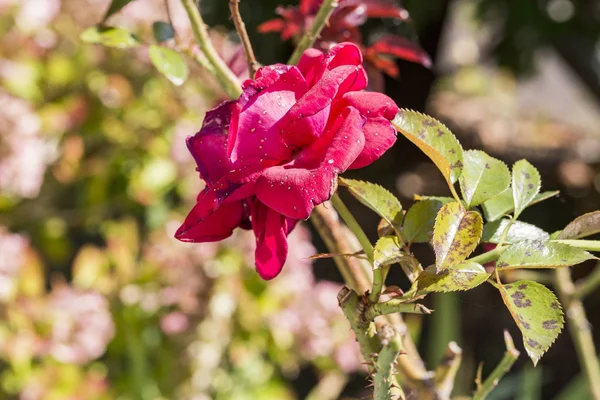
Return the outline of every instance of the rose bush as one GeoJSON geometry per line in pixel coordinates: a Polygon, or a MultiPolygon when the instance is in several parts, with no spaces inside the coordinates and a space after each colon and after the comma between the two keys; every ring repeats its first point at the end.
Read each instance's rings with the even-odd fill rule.
{"type": "Polygon", "coordinates": [[[271,279],[279,273],[287,257],[287,236],[299,220],[307,219],[315,206],[329,199],[336,189],[337,175],[349,169],[360,168],[370,164],[394,144],[396,133],[390,122],[397,112],[397,107],[389,97],[379,93],[368,93],[363,91],[367,84],[367,77],[362,65],[362,56],[358,47],[350,43],[340,43],[325,54],[313,48],[305,51],[297,66],[278,64],[261,68],[254,79],[243,82],[243,92],[238,100],[223,103],[207,113],[201,130],[187,140],[188,147],[196,162],[198,171],[206,186],[197,197],[197,202],[175,235],[180,240],[190,242],[218,241],[231,235],[236,227],[254,230],[256,238],[256,268],[262,278],[271,279]]]}

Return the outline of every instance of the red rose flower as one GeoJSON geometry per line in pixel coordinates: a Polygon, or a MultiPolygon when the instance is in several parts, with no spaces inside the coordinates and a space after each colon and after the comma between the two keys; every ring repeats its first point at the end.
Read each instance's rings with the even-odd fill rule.
{"type": "Polygon", "coordinates": [[[262,278],[271,279],[279,273],[287,257],[287,236],[299,219],[307,219],[315,206],[329,199],[335,190],[338,175],[348,169],[364,167],[380,157],[396,141],[396,133],[390,122],[398,108],[390,98],[382,94],[364,92],[367,82],[360,51],[353,43],[342,43],[332,48],[328,55],[311,48],[304,53],[297,67],[278,64],[261,68],[254,79],[245,81],[242,94],[238,100],[223,103],[207,113],[201,130],[186,142],[196,162],[200,176],[207,184],[199,195],[196,204],[175,236],[180,240],[191,242],[217,241],[230,236],[236,227],[252,228],[256,237],[256,268],[262,278]]]}

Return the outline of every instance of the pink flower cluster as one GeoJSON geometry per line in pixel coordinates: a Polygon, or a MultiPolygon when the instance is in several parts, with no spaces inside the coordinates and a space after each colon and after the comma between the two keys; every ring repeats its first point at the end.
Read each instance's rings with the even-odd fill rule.
{"type": "Polygon", "coordinates": [[[396,133],[390,122],[398,108],[391,99],[383,94],[364,92],[367,82],[360,50],[353,43],[340,43],[325,54],[315,49],[307,49],[296,66],[278,64],[261,68],[254,79],[245,81],[239,100],[226,102],[207,113],[201,130],[186,142],[195,160],[201,177],[206,183],[205,189],[198,195],[196,204],[175,236],[180,240],[191,242],[219,241],[231,235],[236,227],[254,230],[257,245],[255,255],[257,272],[265,279],[274,278],[281,270],[287,256],[287,236],[299,220],[307,219],[315,206],[328,200],[336,189],[337,176],[348,169],[361,168],[378,159],[396,141],[396,133]]]}

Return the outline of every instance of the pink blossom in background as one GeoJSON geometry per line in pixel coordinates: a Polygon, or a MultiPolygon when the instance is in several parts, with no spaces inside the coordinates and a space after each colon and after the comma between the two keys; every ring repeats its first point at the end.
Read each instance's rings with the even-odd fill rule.
{"type": "MultiPolygon", "coordinates": [[[[39,192],[48,163],[51,146],[41,136],[41,123],[31,106],[27,102],[0,91],[0,190],[2,194],[28,198],[36,197],[39,192]]],[[[3,61],[0,65],[0,76],[4,70],[10,67],[7,61],[3,61]]]]}
{"type": "Polygon", "coordinates": [[[101,356],[105,351],[108,344],[113,338],[115,330],[107,299],[100,294],[90,291],[84,291],[67,286],[61,286],[53,290],[48,299],[48,308],[46,317],[51,327],[48,351],[56,360],[65,363],[84,364],[101,356]]]}
{"type": "Polygon", "coordinates": [[[19,274],[26,260],[26,251],[29,245],[28,239],[20,235],[9,233],[5,227],[0,226],[0,301],[6,301],[14,294],[16,287],[19,274]]]}
{"type": "Polygon", "coordinates": [[[307,219],[315,206],[329,199],[336,189],[337,175],[345,171],[370,165],[395,143],[396,133],[390,122],[398,108],[391,99],[381,93],[368,93],[363,91],[367,84],[367,77],[362,65],[362,56],[357,46],[351,43],[343,43],[333,47],[327,55],[315,49],[306,50],[297,67],[279,64],[260,68],[254,80],[244,81],[242,94],[237,101],[225,102],[207,113],[201,130],[186,142],[196,162],[198,171],[207,185],[198,196],[196,204],[175,235],[179,240],[191,242],[218,241],[230,236],[236,227],[253,230],[256,238],[255,265],[262,279],[271,279],[279,274],[288,254],[287,236],[299,220],[307,219]]]}

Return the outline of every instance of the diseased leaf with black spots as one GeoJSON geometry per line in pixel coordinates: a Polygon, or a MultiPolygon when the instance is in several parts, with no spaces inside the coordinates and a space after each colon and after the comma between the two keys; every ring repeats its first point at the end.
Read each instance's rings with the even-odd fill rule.
{"type": "Polygon", "coordinates": [[[524,280],[520,280],[507,285],[500,285],[499,289],[504,302],[522,333],[525,348],[534,365],[536,365],[542,356],[553,343],[563,328],[564,322],[562,308],[553,292],[544,286],[536,282],[524,280]]]}
{"type": "Polygon", "coordinates": [[[383,265],[387,265],[396,263],[406,256],[402,249],[403,244],[399,240],[397,236],[385,236],[378,240],[374,248],[374,255],[373,268],[375,269],[379,268],[383,265]]]}
{"type": "Polygon", "coordinates": [[[441,271],[436,271],[435,265],[428,267],[419,275],[417,287],[419,293],[460,291],[469,290],[479,285],[487,280],[490,276],[480,264],[473,262],[466,262],[451,266],[441,271]]]}
{"type": "Polygon", "coordinates": [[[513,165],[512,178],[512,187],[515,215],[515,217],[518,217],[524,209],[532,203],[539,192],[541,185],[541,179],[538,170],[526,160],[520,160],[513,165]]]}
{"type": "Polygon", "coordinates": [[[597,258],[583,249],[573,247],[566,244],[551,241],[535,240],[524,240],[508,247],[500,256],[496,264],[497,268],[502,270],[524,268],[554,268],[567,267],[578,264],[591,259],[597,258]]]}
{"type": "Polygon", "coordinates": [[[443,206],[438,213],[435,222],[432,243],[436,257],[436,265],[439,270],[461,263],[464,260],[471,254],[478,244],[482,234],[483,222],[480,214],[474,211],[466,211],[457,201],[443,206]]]}
{"type": "Polygon", "coordinates": [[[600,233],[600,211],[595,211],[583,215],[577,218],[567,225],[558,236],[559,239],[578,239],[600,233]]]}
{"type": "MultiPolygon", "coordinates": [[[[548,233],[534,225],[529,224],[519,221],[514,221],[511,225],[505,239],[505,243],[515,243],[524,240],[548,240],[550,236],[548,233]]],[[[483,243],[493,243],[498,244],[510,220],[506,219],[485,223],[481,241],[483,243]]]]}
{"type": "Polygon", "coordinates": [[[463,151],[461,146],[457,139],[447,127],[435,119],[431,117],[412,110],[401,109],[396,116],[392,123],[395,128],[418,147],[431,159],[441,172],[448,183],[450,187],[456,182],[462,173],[463,165],[463,151]]]}

